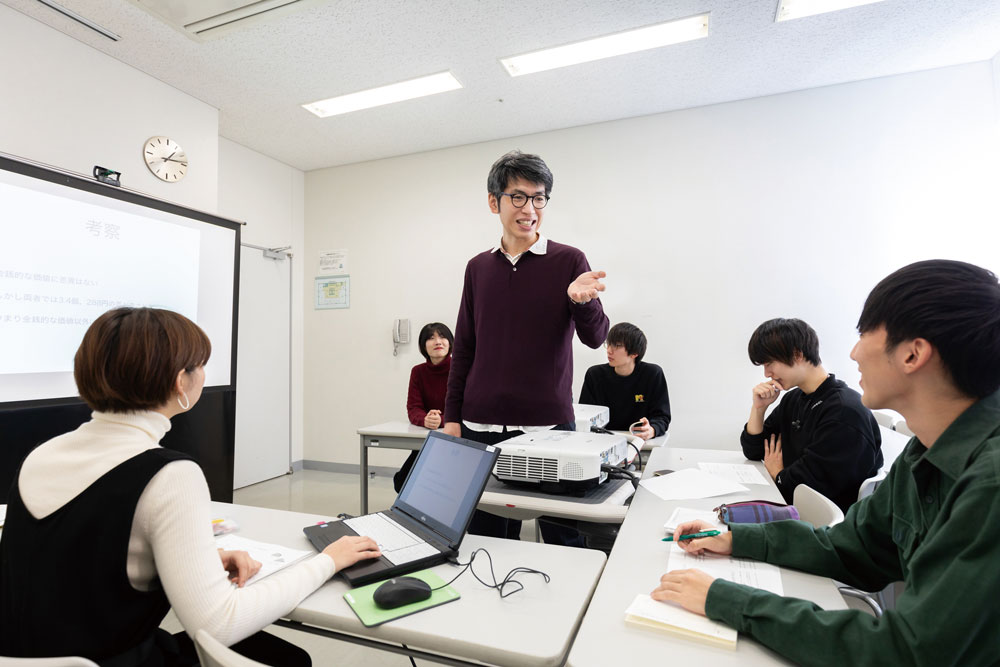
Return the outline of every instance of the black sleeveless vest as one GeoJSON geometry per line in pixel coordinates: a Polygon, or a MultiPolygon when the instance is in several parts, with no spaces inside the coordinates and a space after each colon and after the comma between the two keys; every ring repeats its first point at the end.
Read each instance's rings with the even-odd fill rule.
{"type": "Polygon", "coordinates": [[[157,665],[165,662],[154,645],[154,636],[170,605],[159,585],[147,592],[137,591],[129,582],[126,567],[129,537],[137,502],[152,477],[168,462],[190,459],[184,454],[159,447],[144,452],[114,467],[61,508],[41,519],[34,519],[21,500],[18,484],[19,470],[10,493],[6,521],[0,540],[0,655],[24,657],[83,656],[103,665],[157,665]]]}

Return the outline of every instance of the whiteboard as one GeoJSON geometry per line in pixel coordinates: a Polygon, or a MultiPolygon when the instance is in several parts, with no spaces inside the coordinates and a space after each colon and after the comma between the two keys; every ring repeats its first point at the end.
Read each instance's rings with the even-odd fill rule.
{"type": "Polygon", "coordinates": [[[260,249],[243,246],[241,252],[237,366],[234,489],[288,473],[290,466],[290,289],[291,259],[266,259],[260,249]]]}

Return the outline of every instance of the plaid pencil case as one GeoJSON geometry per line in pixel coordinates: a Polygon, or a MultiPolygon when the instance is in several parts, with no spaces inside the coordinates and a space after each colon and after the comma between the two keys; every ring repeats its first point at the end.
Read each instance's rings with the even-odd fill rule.
{"type": "Polygon", "coordinates": [[[760,500],[754,500],[734,503],[723,504],[713,510],[717,512],[720,521],[727,524],[742,523],[763,523],[800,518],[797,510],[794,506],[760,500]]]}

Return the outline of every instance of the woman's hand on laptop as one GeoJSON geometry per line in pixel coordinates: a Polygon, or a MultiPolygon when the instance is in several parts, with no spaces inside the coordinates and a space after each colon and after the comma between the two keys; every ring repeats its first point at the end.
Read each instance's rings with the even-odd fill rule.
{"type": "Polygon", "coordinates": [[[352,536],[343,536],[325,548],[322,552],[331,558],[334,562],[338,572],[360,561],[379,557],[381,553],[375,541],[368,537],[352,536]]]}
{"type": "Polygon", "coordinates": [[[245,551],[229,551],[220,549],[219,554],[224,568],[229,574],[230,581],[236,583],[238,587],[243,587],[247,581],[257,573],[261,568],[262,564],[254,559],[245,551]]]}

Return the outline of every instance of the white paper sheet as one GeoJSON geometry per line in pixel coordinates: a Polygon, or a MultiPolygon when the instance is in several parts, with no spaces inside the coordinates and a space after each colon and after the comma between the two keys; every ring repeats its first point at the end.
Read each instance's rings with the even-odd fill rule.
{"type": "Polygon", "coordinates": [[[743,484],[754,484],[765,485],[769,484],[768,480],[764,477],[756,467],[751,464],[711,463],[698,463],[699,468],[705,472],[722,477],[736,483],[743,484]]]}
{"type": "Polygon", "coordinates": [[[695,468],[684,469],[658,477],[654,477],[643,480],[640,484],[664,500],[698,499],[749,491],[746,487],[718,476],[710,474],[695,468]]]}
{"type": "Polygon", "coordinates": [[[699,569],[716,578],[722,578],[733,582],[768,591],[783,596],[783,588],[779,568],[773,565],[748,559],[742,559],[714,554],[705,554],[697,556],[688,553],[673,543],[669,543],[668,571],[686,569],[699,569]]]}
{"type": "Polygon", "coordinates": [[[724,523],[718,520],[718,516],[716,512],[708,510],[703,510],[681,507],[677,507],[664,525],[664,529],[668,534],[672,534],[678,525],[691,521],[699,520],[707,522],[720,531],[728,531],[728,526],[724,523]]]}
{"type": "Polygon", "coordinates": [[[247,581],[247,585],[252,584],[290,565],[316,553],[315,551],[305,551],[274,544],[264,543],[242,537],[229,533],[216,538],[216,546],[221,549],[246,551],[254,559],[261,562],[262,566],[258,573],[247,581]]]}

